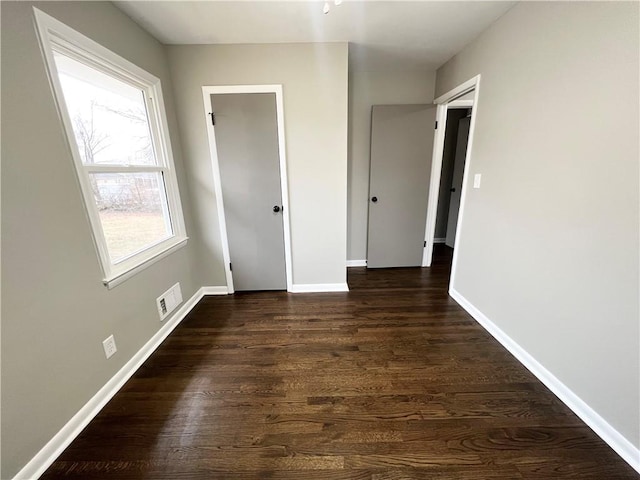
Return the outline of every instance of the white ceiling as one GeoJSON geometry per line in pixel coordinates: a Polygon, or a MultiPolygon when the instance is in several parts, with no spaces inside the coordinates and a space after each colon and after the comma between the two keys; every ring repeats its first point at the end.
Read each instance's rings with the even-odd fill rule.
{"type": "Polygon", "coordinates": [[[287,1],[136,1],[125,0],[114,2],[118,7],[164,44],[229,44],[335,42],[350,42],[350,63],[352,68],[363,70],[394,69],[417,70],[431,70],[440,66],[464,47],[517,2],[511,1],[345,1],[339,6],[330,1],[331,11],[326,16],[322,12],[324,2],[299,0],[287,1]]]}

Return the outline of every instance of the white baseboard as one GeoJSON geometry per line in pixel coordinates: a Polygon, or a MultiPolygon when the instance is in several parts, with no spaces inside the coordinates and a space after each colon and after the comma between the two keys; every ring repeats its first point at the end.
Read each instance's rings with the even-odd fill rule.
{"type": "Polygon", "coordinates": [[[349,290],[347,283],[340,283],[336,284],[293,284],[290,293],[308,293],[331,292],[348,292],[349,290]]]}
{"type": "Polygon", "coordinates": [[[364,260],[347,260],[346,266],[349,267],[366,267],[367,265],[367,261],[366,259],[364,260]]]}
{"type": "Polygon", "coordinates": [[[433,244],[442,244],[446,242],[446,238],[434,238],[433,244]]]}
{"type": "Polygon", "coordinates": [[[201,290],[203,295],[227,295],[229,294],[228,287],[226,286],[205,286],[207,287],[202,287],[201,290]]]}
{"type": "Polygon", "coordinates": [[[220,288],[218,287],[204,287],[199,290],[179,308],[176,312],[147,342],[62,428],[54,436],[15,476],[13,480],[26,480],[39,478],[64,450],[81,432],[84,428],[116,394],[121,388],[186,316],[206,293],[208,288],[220,288]]]}
{"type": "Polygon", "coordinates": [[[556,377],[494,323],[490,320],[455,289],[451,288],[449,294],[484,328],[527,368],[535,376],[546,386],[581,419],[604,441],[634,469],[640,473],[640,449],[636,447],[568,387],[556,377]]]}

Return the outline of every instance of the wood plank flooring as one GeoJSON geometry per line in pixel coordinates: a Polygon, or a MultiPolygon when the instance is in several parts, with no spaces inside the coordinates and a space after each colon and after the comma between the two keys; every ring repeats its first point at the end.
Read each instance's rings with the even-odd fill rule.
{"type": "Polygon", "coordinates": [[[226,297],[206,297],[48,470],[42,478],[105,479],[320,479],[324,480],[495,479],[637,479],[637,474],[490,336],[447,295],[451,251],[444,247],[438,249],[432,269],[349,270],[350,292],[325,294],[241,293],[226,297]]]}

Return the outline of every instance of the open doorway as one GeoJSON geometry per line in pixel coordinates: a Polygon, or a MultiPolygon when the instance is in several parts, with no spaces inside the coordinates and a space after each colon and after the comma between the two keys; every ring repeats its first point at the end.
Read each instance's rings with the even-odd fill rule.
{"type": "Polygon", "coordinates": [[[453,285],[456,270],[457,256],[457,248],[462,234],[461,229],[471,160],[471,156],[480,82],[480,76],[478,75],[434,100],[438,106],[431,175],[425,234],[425,245],[422,266],[431,266],[434,245],[436,238],[436,225],[440,209],[439,241],[447,241],[446,234],[449,233],[453,251],[450,285],[453,285]],[[442,178],[447,125],[451,119],[458,119],[458,131],[456,135],[456,151],[461,154],[457,172],[455,172],[455,159],[447,178],[442,178]],[[440,198],[448,194],[448,206],[441,205],[439,210],[440,198]],[[449,177],[451,182],[448,192],[440,192],[448,186],[449,177]],[[447,227],[443,226],[445,209],[446,211],[447,227]],[[464,110],[464,116],[455,113],[456,110],[464,110]],[[451,230],[449,227],[450,213],[451,215],[451,230]],[[450,191],[455,188],[455,192],[450,191]]]}
{"type": "Polygon", "coordinates": [[[443,154],[434,238],[434,244],[443,243],[448,247],[453,249],[456,233],[464,168],[472,109],[465,107],[448,108],[446,122],[443,154]]]}

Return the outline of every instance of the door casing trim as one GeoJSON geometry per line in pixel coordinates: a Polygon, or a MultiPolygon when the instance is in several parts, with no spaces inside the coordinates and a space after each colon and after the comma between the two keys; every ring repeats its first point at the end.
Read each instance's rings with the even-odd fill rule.
{"type": "Polygon", "coordinates": [[[271,85],[240,85],[218,86],[202,86],[204,109],[204,115],[208,138],[214,185],[219,227],[227,286],[229,293],[234,293],[233,277],[230,265],[230,255],[222,191],[221,179],[215,133],[215,128],[210,120],[211,104],[210,95],[215,94],[239,94],[262,93],[274,93],[276,98],[276,109],[278,140],[278,148],[280,167],[280,181],[283,211],[283,223],[286,283],[288,292],[292,292],[292,262],[289,208],[289,204],[284,117],[283,87],[280,83],[271,85]]]}

